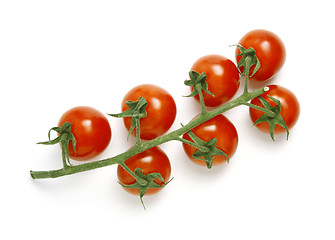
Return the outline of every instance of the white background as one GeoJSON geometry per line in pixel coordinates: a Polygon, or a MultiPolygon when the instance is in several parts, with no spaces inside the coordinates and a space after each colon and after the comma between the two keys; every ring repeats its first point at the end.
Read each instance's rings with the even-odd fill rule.
{"type": "MultiPolygon", "coordinates": [[[[2,220],[0,239],[115,239],[137,237],[141,239],[232,239],[335,239],[335,209],[334,104],[334,26],[334,16],[331,1],[185,1],[74,1],[70,0],[46,1],[0,1],[0,81],[1,132],[0,215],[2,220]],[[174,180],[157,195],[144,197],[147,211],[143,210],[138,197],[130,195],[118,185],[115,166],[55,179],[32,180],[28,171],[57,169],[61,167],[60,147],[56,146],[42,146],[35,143],[46,140],[48,130],[57,124],[59,117],[69,108],[80,105],[92,106],[105,113],[120,112],[120,102],[126,92],[135,86],[144,83],[153,83],[169,91],[177,102],[178,111],[173,130],[190,120],[201,109],[193,99],[183,98],[190,91],[183,84],[194,61],[203,55],[215,53],[234,59],[234,48],[228,46],[236,43],[247,32],[257,28],[269,29],[280,36],[287,48],[287,60],[280,74],[270,82],[282,85],[295,93],[301,104],[301,116],[288,141],[282,136],[277,137],[275,142],[252,126],[248,114],[248,108],[242,107],[225,113],[234,122],[239,134],[239,144],[237,152],[229,164],[209,170],[195,165],[187,159],[180,144],[173,141],[162,146],[170,158],[174,180]]],[[[115,155],[130,147],[132,141],[126,142],[126,131],[121,120],[109,118],[113,133],[111,144],[99,158],[115,155]]]]}

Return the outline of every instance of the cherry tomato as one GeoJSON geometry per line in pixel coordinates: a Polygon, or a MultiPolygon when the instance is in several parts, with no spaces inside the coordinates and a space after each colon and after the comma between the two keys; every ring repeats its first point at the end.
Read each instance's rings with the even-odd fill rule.
{"type": "MultiPolygon", "coordinates": [[[[228,118],[221,114],[199,125],[191,130],[195,135],[204,141],[208,141],[213,138],[217,139],[216,147],[221,150],[227,154],[230,159],[236,151],[238,144],[238,134],[235,127],[228,118]]],[[[206,162],[201,160],[195,159],[192,156],[195,151],[198,149],[183,142],[183,147],[186,154],[193,162],[197,164],[202,166],[206,166],[206,162]]],[[[223,164],[228,159],[224,156],[216,155],[213,160],[213,166],[216,165],[223,164]]],[[[188,134],[186,132],[182,137],[187,140],[192,141],[188,134]]]]}
{"type": "Polygon", "coordinates": [[[71,130],[74,135],[76,139],[76,155],[72,146],[72,142],[70,142],[69,147],[69,155],[72,159],[81,161],[91,159],[101,153],[108,145],[111,139],[111,129],[108,121],[106,117],[99,111],[91,107],[84,106],[80,106],[71,109],[64,113],[61,117],[59,121],[58,126],[62,126],[66,122],[71,122],[71,130]]]}
{"type": "MultiPolygon", "coordinates": [[[[124,103],[129,100],[132,101],[137,101],[140,97],[144,97],[148,103],[146,109],[148,115],[144,118],[140,119],[140,138],[146,140],[150,140],[162,135],[169,130],[173,123],[175,119],[176,115],[176,106],[175,102],[173,98],[167,91],[160,87],[150,84],[143,84],[145,85],[140,85],[130,90],[125,96],[122,101],[122,111],[125,111],[130,108],[124,103]]],[[[132,121],[132,117],[123,118],[125,126],[129,131],[132,121]]],[[[134,136],[136,136],[136,129],[130,133],[134,136]]]]}
{"type": "MultiPolygon", "coordinates": [[[[261,66],[255,74],[249,79],[257,81],[265,81],[270,79],[281,69],[284,64],[286,57],[286,50],[284,45],[281,39],[277,35],[272,32],[266,30],[258,29],[249,32],[243,36],[239,43],[243,47],[247,49],[251,47],[256,50],[256,55],[260,62],[261,66]]],[[[236,56],[236,60],[238,63],[242,56],[236,56]]],[[[237,47],[236,51],[236,55],[240,53],[240,51],[237,47]]],[[[255,66],[250,69],[250,76],[253,71],[255,66]]],[[[243,72],[243,67],[240,68],[241,72],[243,72]]]]}
{"type": "MultiPolygon", "coordinates": [[[[153,147],[126,160],[125,163],[133,172],[137,167],[143,170],[142,172],[144,175],[156,172],[160,173],[166,183],[169,179],[171,174],[171,167],[170,162],[167,155],[158,147],[153,147]]],[[[136,181],[124,168],[119,165],[117,169],[117,174],[119,182],[125,185],[130,185],[135,183],[136,181]]],[[[126,191],[132,194],[139,195],[140,193],[139,189],[127,188],[123,187],[126,191]]],[[[145,194],[146,195],[154,194],[163,188],[149,188],[145,194]]],[[[156,178],[154,181],[155,182],[160,185],[164,183],[156,178]]]]}
{"type": "MultiPolygon", "coordinates": [[[[234,96],[237,91],[239,87],[239,73],[237,68],[235,64],[230,60],[223,56],[217,55],[208,55],[202,57],[196,61],[193,65],[191,69],[199,73],[205,72],[207,76],[207,81],[209,91],[215,96],[203,92],[205,105],[209,107],[215,107],[227,102],[234,96]]],[[[196,94],[195,98],[198,102],[200,97],[196,94]]]]}
{"type": "MultiPolygon", "coordinates": [[[[273,106],[276,106],[276,103],[267,96],[269,95],[279,100],[281,104],[281,114],[288,128],[291,129],[296,123],[299,117],[300,111],[300,106],[298,100],[294,94],[289,90],[281,86],[277,85],[268,86],[270,90],[261,95],[263,98],[273,106]]],[[[250,117],[253,123],[260,117],[265,113],[250,107],[249,110],[250,117]]],[[[257,128],[264,132],[269,133],[269,127],[268,123],[264,122],[256,125],[257,128]]],[[[286,130],[282,126],[276,125],[275,129],[274,134],[286,133],[286,130]]],[[[259,106],[264,107],[258,98],[253,98],[250,103],[259,106]]]]}

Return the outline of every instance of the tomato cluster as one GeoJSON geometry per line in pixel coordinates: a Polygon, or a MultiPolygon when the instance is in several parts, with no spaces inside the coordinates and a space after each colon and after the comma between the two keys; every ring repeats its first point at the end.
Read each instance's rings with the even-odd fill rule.
{"type": "MultiPolygon", "coordinates": [[[[226,57],[216,54],[203,56],[194,62],[190,69],[203,78],[205,72],[206,80],[205,89],[192,96],[205,107],[218,107],[230,101],[239,89],[241,76],[249,76],[251,81],[260,81],[265,82],[274,77],[283,66],[286,58],[285,46],[278,36],[268,30],[253,30],[244,35],[239,42],[236,52],[236,59],[237,63],[242,59],[240,47],[254,49],[260,65],[256,73],[252,74],[255,68],[253,65],[249,70],[248,75],[242,74],[245,70],[243,66],[237,65],[226,57]]],[[[136,132],[133,127],[133,117],[123,117],[125,127],[135,138],[147,141],[158,138],[163,135],[170,129],[174,122],[177,110],[175,102],[170,93],[158,86],[150,84],[144,84],[135,87],[126,94],[121,103],[121,108],[123,113],[131,110],[130,106],[134,105],[138,99],[145,98],[145,113],[141,113],[135,108],[132,116],[140,116],[136,132]]],[[[199,165],[208,166],[208,162],[204,161],[199,151],[205,156],[207,152],[224,153],[207,157],[213,162],[209,166],[223,164],[234,155],[238,145],[238,133],[232,122],[224,114],[219,114],[199,124],[188,132],[184,133],[181,139],[185,153],[193,162],[199,165]],[[208,144],[203,146],[201,152],[197,147],[196,142],[204,142],[208,144]],[[209,144],[215,142],[215,147],[209,144]]],[[[102,113],[95,109],[81,106],[71,109],[64,113],[59,122],[59,128],[66,122],[71,123],[71,130],[76,140],[76,144],[69,144],[69,157],[78,161],[93,159],[108,147],[112,134],[108,120],[102,113]]],[[[292,92],[285,88],[278,85],[269,85],[269,90],[260,96],[251,100],[249,107],[250,118],[257,128],[272,135],[286,132],[294,126],[299,116],[299,102],[292,92]]],[[[159,147],[155,146],[132,156],[125,161],[123,165],[118,166],[117,173],[119,181],[129,193],[142,194],[140,189],[125,187],[137,183],[136,172],[140,171],[142,175],[159,174],[154,176],[152,186],[161,186],[169,180],[171,172],[171,165],[168,157],[159,147]]],[[[157,192],[160,188],[145,189],[147,195],[157,192]]],[[[191,92],[195,89],[189,84],[191,92]]],[[[149,178],[141,179],[146,182],[149,178]]]]}

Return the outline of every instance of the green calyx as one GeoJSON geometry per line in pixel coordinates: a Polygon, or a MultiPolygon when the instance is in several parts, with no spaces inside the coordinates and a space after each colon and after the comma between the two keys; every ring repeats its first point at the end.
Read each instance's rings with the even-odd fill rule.
{"type": "Polygon", "coordinates": [[[165,183],[164,179],[161,174],[156,172],[147,174],[143,174],[142,172],[143,170],[139,168],[136,168],[133,174],[133,175],[136,180],[135,184],[126,185],[119,182],[119,184],[126,188],[137,189],[141,190],[140,191],[140,196],[141,202],[145,210],[145,206],[142,198],[143,198],[148,189],[153,188],[162,188],[168,184],[172,179],[169,181],[165,183]],[[161,185],[153,181],[157,179],[164,183],[161,185]]]}
{"type": "Polygon", "coordinates": [[[190,95],[186,96],[187,97],[193,97],[197,95],[199,95],[200,102],[202,109],[202,113],[203,115],[207,113],[204,98],[203,94],[202,90],[203,91],[210,95],[214,97],[214,94],[213,94],[209,91],[207,81],[206,83],[207,77],[206,73],[202,72],[200,75],[198,72],[192,70],[192,71],[189,72],[190,80],[185,80],[184,83],[187,86],[193,87],[193,89],[190,95]]]}
{"type": "Polygon", "coordinates": [[[119,118],[130,117],[132,117],[132,123],[130,129],[128,133],[128,138],[133,130],[134,130],[136,126],[137,134],[137,138],[140,139],[140,120],[141,118],[145,118],[147,115],[146,109],[147,105],[147,101],[144,97],[140,97],[137,101],[127,101],[125,102],[129,109],[121,113],[117,114],[108,114],[108,115],[119,118]]]}
{"type": "Polygon", "coordinates": [[[207,142],[202,140],[193,133],[193,132],[190,131],[186,133],[190,136],[190,138],[193,140],[194,144],[190,144],[193,146],[199,149],[193,153],[192,158],[200,160],[205,161],[208,169],[212,168],[213,162],[215,155],[221,155],[226,157],[227,158],[227,162],[229,162],[229,158],[227,154],[221,150],[216,147],[217,139],[213,138],[208,141],[207,142]]]}
{"type": "Polygon", "coordinates": [[[62,150],[63,165],[66,167],[69,165],[71,165],[69,157],[69,144],[71,140],[74,151],[76,155],[76,139],[72,132],[71,131],[71,125],[69,122],[65,122],[61,127],[54,127],[49,130],[48,135],[48,141],[36,143],[38,144],[49,145],[53,145],[59,143],[61,144],[62,150]],[[55,131],[60,135],[53,140],[52,141],[50,137],[51,131],[55,131]]]}
{"type": "Polygon", "coordinates": [[[263,122],[268,122],[269,126],[270,135],[273,141],[275,140],[274,137],[274,133],[276,125],[279,125],[285,129],[287,133],[287,140],[289,136],[289,130],[283,118],[280,113],[281,113],[281,104],[279,100],[268,95],[269,98],[277,104],[273,107],[271,104],[266,101],[263,97],[259,96],[258,97],[264,107],[265,108],[276,114],[274,116],[269,114],[265,113],[255,121],[254,125],[256,125],[263,122]]]}
{"type": "Polygon", "coordinates": [[[240,77],[245,76],[249,77],[249,72],[250,68],[254,65],[255,65],[255,67],[252,74],[250,76],[251,77],[256,73],[261,66],[260,62],[257,57],[255,49],[251,47],[247,49],[240,45],[237,45],[237,47],[240,51],[240,54],[236,55],[238,56],[242,56],[242,57],[238,63],[238,66],[239,68],[243,66],[244,68],[243,74],[242,72],[240,77]]]}
{"type": "Polygon", "coordinates": [[[208,89],[208,85],[206,81],[207,79],[207,77],[205,73],[204,72],[200,74],[197,72],[192,70],[192,71],[189,72],[190,80],[185,80],[184,83],[187,86],[193,87],[193,90],[191,94],[185,97],[192,97],[198,94],[200,95],[201,93],[200,91],[202,90],[207,93],[213,96],[214,96],[208,89]],[[198,87],[196,86],[200,86],[200,88],[198,87]]]}

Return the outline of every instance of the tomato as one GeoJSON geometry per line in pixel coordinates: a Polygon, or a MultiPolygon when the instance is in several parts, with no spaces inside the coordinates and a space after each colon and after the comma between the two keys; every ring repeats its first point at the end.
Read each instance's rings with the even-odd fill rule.
{"type": "MultiPolygon", "coordinates": [[[[215,96],[211,96],[210,94],[203,92],[205,105],[209,107],[215,107],[227,102],[234,96],[237,91],[239,87],[239,73],[237,68],[235,64],[230,60],[223,56],[217,55],[208,55],[202,57],[196,61],[193,65],[191,69],[199,73],[205,72],[207,76],[207,80],[206,81],[208,85],[208,90],[215,96]]],[[[198,102],[200,97],[196,94],[195,98],[198,102]]]]}
{"type": "MultiPolygon", "coordinates": [[[[130,108],[124,103],[129,100],[132,101],[137,101],[140,97],[144,97],[148,103],[146,108],[147,114],[146,118],[140,118],[140,138],[146,140],[150,140],[162,135],[169,130],[173,123],[175,119],[176,115],[176,106],[175,102],[173,98],[167,91],[162,88],[155,85],[149,84],[143,84],[145,85],[140,85],[130,90],[125,96],[122,101],[122,112],[123,112],[130,108]]],[[[123,118],[125,126],[129,131],[132,121],[132,117],[123,118]]],[[[130,133],[134,136],[136,136],[136,129],[130,133]]]]}
{"type": "Polygon", "coordinates": [[[58,126],[62,126],[66,122],[71,122],[71,130],[76,139],[76,155],[71,143],[70,141],[69,148],[69,154],[70,158],[80,161],[85,160],[91,159],[99,154],[106,149],[109,144],[112,135],[110,126],[108,121],[106,117],[99,111],[91,107],[83,106],[78,106],[80,107],[75,107],[69,110],[62,115],[59,121],[58,126]]]}
{"type": "MultiPolygon", "coordinates": [[[[280,113],[286,124],[289,130],[296,124],[299,117],[300,111],[300,106],[298,100],[294,94],[289,90],[281,86],[277,85],[270,85],[268,91],[261,95],[263,98],[273,106],[276,106],[276,103],[267,96],[269,95],[279,100],[281,104],[281,111],[280,113]]],[[[249,110],[250,117],[253,123],[260,117],[265,113],[250,107],[249,110]]],[[[265,122],[256,125],[257,128],[264,132],[269,133],[269,124],[265,122]]],[[[286,133],[286,130],[282,126],[276,125],[275,129],[274,134],[286,133]]],[[[258,98],[253,98],[250,103],[259,106],[264,107],[258,98]]]]}
{"type": "MultiPolygon", "coordinates": [[[[247,49],[251,47],[256,50],[256,55],[260,62],[261,66],[255,74],[249,79],[259,81],[265,81],[270,79],[281,69],[284,64],[286,57],[286,50],[284,45],[281,39],[277,35],[272,32],[266,30],[258,29],[249,32],[243,36],[239,43],[243,47],[247,49]]],[[[237,47],[236,51],[236,60],[238,63],[242,56],[237,56],[240,52],[240,51],[237,47]]],[[[255,66],[250,68],[250,75],[252,74],[255,66]]],[[[241,72],[243,72],[243,67],[240,68],[241,72]]]]}
{"type": "MultiPolygon", "coordinates": [[[[221,150],[227,154],[230,159],[236,151],[238,144],[238,134],[235,127],[232,123],[228,118],[221,114],[199,125],[191,130],[195,135],[204,141],[208,141],[213,138],[217,139],[216,147],[221,150]]],[[[192,156],[195,151],[198,149],[183,142],[183,147],[186,154],[193,162],[197,164],[202,166],[206,166],[206,162],[198,159],[194,159],[192,156]]],[[[216,165],[223,164],[228,159],[224,156],[216,155],[213,161],[213,166],[216,165]]],[[[186,132],[182,137],[187,140],[192,141],[188,134],[186,132]]]]}
{"type": "MultiPolygon", "coordinates": [[[[133,172],[137,167],[143,170],[142,172],[144,175],[156,172],[160,173],[166,184],[170,178],[171,172],[171,167],[169,159],[167,155],[158,147],[153,147],[126,160],[125,163],[133,172]]],[[[117,169],[117,174],[119,182],[125,185],[130,185],[135,183],[136,181],[123,167],[119,165],[117,169]]],[[[137,195],[141,194],[139,190],[140,189],[128,188],[122,187],[128,192],[137,195]]],[[[145,194],[146,195],[154,194],[163,188],[149,188],[145,194]]],[[[160,185],[164,183],[156,178],[154,181],[155,182],[160,185]]]]}

